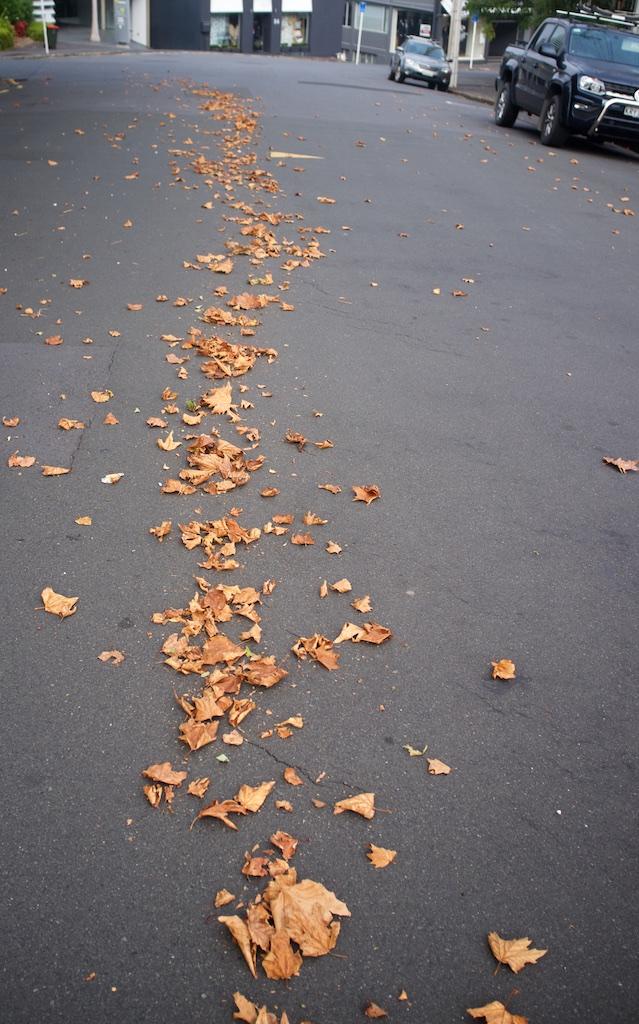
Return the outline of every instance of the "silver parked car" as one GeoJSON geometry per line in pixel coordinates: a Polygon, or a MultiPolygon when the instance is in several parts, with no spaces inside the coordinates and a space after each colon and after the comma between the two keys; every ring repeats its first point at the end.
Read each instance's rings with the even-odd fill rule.
{"type": "Polygon", "coordinates": [[[407,78],[413,78],[426,82],[430,89],[437,88],[442,91],[447,91],[449,87],[451,71],[443,50],[439,44],[430,40],[419,37],[409,36],[404,41],[401,47],[397,48],[391,56],[389,78],[401,83],[407,78]]]}

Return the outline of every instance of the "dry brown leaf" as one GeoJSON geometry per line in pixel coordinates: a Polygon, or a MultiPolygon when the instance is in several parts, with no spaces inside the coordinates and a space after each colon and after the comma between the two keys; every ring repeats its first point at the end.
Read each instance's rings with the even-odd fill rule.
{"type": "Polygon", "coordinates": [[[353,485],[352,488],[354,495],[353,501],[361,501],[368,505],[375,500],[381,497],[381,492],[377,484],[361,486],[359,485],[353,485]]]}
{"type": "Polygon", "coordinates": [[[301,786],[305,784],[294,768],[290,766],[284,769],[283,776],[287,783],[293,786],[301,786]]]}
{"type": "Polygon", "coordinates": [[[319,594],[320,598],[326,598],[328,595],[328,587],[327,582],[325,579],[320,586],[319,590],[319,594]]]}
{"type": "Polygon", "coordinates": [[[366,595],[360,598],[355,598],[351,603],[351,607],[358,611],[362,613],[369,613],[372,609],[369,595],[366,595]]]}
{"type": "Polygon", "coordinates": [[[255,813],[260,809],[275,786],[275,780],[262,782],[257,787],[252,787],[245,784],[241,786],[235,798],[240,805],[248,811],[255,813]]]}
{"type": "Polygon", "coordinates": [[[500,1001],[494,1001],[477,1008],[468,1008],[467,1013],[475,1019],[484,1018],[485,1024],[529,1024],[528,1019],[520,1015],[512,1014],[500,1001]]]}
{"type": "Polygon", "coordinates": [[[328,483],[323,484],[319,484],[317,488],[323,489],[333,494],[341,493],[342,488],[338,485],[328,483]]]}
{"type": "Polygon", "coordinates": [[[326,546],[327,553],[339,555],[343,551],[340,545],[333,541],[329,541],[326,546]]]}
{"type": "Polygon", "coordinates": [[[87,526],[92,525],[92,516],[82,516],[75,519],[74,522],[78,525],[83,526],[87,526]]]}
{"type": "Polygon", "coordinates": [[[179,739],[187,745],[191,751],[197,750],[215,741],[219,725],[218,721],[212,722],[204,722],[190,719],[180,724],[179,729],[179,739]]]}
{"type": "Polygon", "coordinates": [[[128,303],[126,308],[130,311],[140,311],[144,308],[143,304],[137,303],[128,303]]]}
{"type": "Polygon", "coordinates": [[[375,816],[374,797],[374,793],[361,793],[348,798],[344,799],[335,803],[333,813],[337,815],[342,813],[348,811],[358,814],[367,819],[371,819],[375,816]]]}
{"type": "Polygon", "coordinates": [[[317,196],[317,201],[322,204],[332,205],[336,203],[336,199],[324,196],[317,196]]]}
{"type": "Polygon", "coordinates": [[[54,335],[45,338],[45,344],[51,346],[58,346],[63,344],[63,338],[59,335],[54,335]]]}
{"type": "Polygon", "coordinates": [[[35,464],[36,458],[32,456],[20,456],[17,451],[12,453],[7,460],[7,465],[11,468],[30,468],[35,464]]]}
{"type": "Polygon", "coordinates": [[[233,997],[238,1011],[233,1013],[233,1019],[238,1020],[247,1024],[256,1024],[258,1017],[258,1006],[238,992],[234,992],[233,997]]]}
{"type": "Polygon", "coordinates": [[[43,463],[42,467],[42,475],[47,477],[51,477],[65,475],[71,471],[70,468],[61,467],[57,466],[45,465],[43,463]]]}
{"type": "Polygon", "coordinates": [[[451,770],[449,766],[440,760],[435,758],[427,758],[427,770],[430,775],[446,775],[450,774],[451,770]]]}
{"type": "Polygon", "coordinates": [[[364,1015],[369,1018],[374,1018],[376,1019],[388,1017],[388,1013],[375,1003],[371,1001],[367,1005],[364,1010],[364,1015]]]}
{"type": "Polygon", "coordinates": [[[119,424],[119,421],[112,412],[108,412],[105,416],[102,422],[106,425],[115,425],[119,424]]]}
{"type": "Polygon", "coordinates": [[[79,420],[66,418],[62,417],[58,422],[58,427],[66,431],[73,429],[85,429],[85,424],[79,420]]]}
{"type": "Polygon", "coordinates": [[[228,827],[233,830],[238,830],[236,826],[229,817],[230,814],[236,814],[245,815],[247,812],[246,808],[234,800],[226,800],[222,801],[214,801],[206,807],[200,810],[197,816],[197,820],[207,817],[212,817],[221,821],[228,827]]]}
{"type": "Polygon", "coordinates": [[[99,403],[104,403],[109,401],[113,396],[113,392],[108,389],[107,390],[97,391],[92,391],[91,396],[94,402],[99,403]]]}
{"type": "Polygon", "coordinates": [[[124,653],[119,650],[116,649],[112,650],[105,650],[98,655],[98,660],[105,662],[109,662],[115,665],[119,665],[124,661],[125,657],[124,653]]]}
{"type": "Polygon", "coordinates": [[[156,428],[166,428],[168,425],[167,421],[159,417],[150,417],[146,419],[146,423],[149,427],[156,428]]]}
{"type": "Polygon", "coordinates": [[[547,949],[529,949],[532,940],[527,937],[509,940],[503,938],[496,932],[490,932],[487,938],[492,953],[499,962],[508,965],[515,974],[521,971],[525,966],[536,962],[547,953],[547,949]]]}
{"type": "Polygon", "coordinates": [[[114,473],[108,474],[101,478],[101,482],[107,484],[116,484],[124,477],[124,473],[120,472],[118,473],[114,473]]]}
{"type": "Polygon", "coordinates": [[[352,591],[352,586],[349,580],[345,578],[343,578],[330,585],[330,589],[339,593],[346,593],[352,591]]]}
{"type": "Polygon", "coordinates": [[[397,854],[397,851],[376,846],[371,843],[370,850],[367,854],[368,859],[373,865],[377,869],[385,868],[393,862],[397,854]]]}
{"type": "Polygon", "coordinates": [[[173,451],[180,447],[182,443],[174,440],[173,432],[172,430],[167,434],[166,438],[158,438],[156,442],[159,448],[165,451],[173,451]]]}
{"type": "Polygon", "coordinates": [[[72,615],[77,611],[76,604],[80,597],[67,597],[54,591],[49,587],[45,587],[41,593],[41,597],[45,611],[58,615],[61,619],[72,615]]]}
{"type": "Polygon", "coordinates": [[[174,786],[180,786],[188,774],[186,771],[177,771],[173,770],[171,762],[164,762],[151,765],[142,771],[144,777],[148,778],[152,781],[174,786]]]}
{"type": "Polygon", "coordinates": [[[70,287],[77,289],[83,288],[88,285],[89,281],[85,279],[70,279],[68,283],[70,287]]]}
{"type": "Polygon", "coordinates": [[[198,798],[204,797],[210,785],[210,778],[206,777],[201,777],[190,782],[187,788],[187,793],[198,798]]]}
{"type": "Polygon", "coordinates": [[[235,898],[234,894],[230,893],[231,892],[224,888],[217,891],[215,898],[215,907],[218,908],[226,905],[234,900],[235,898]]]}
{"type": "Polygon", "coordinates": [[[289,801],[285,800],[276,800],[275,805],[278,810],[282,810],[288,812],[293,812],[293,805],[289,801]]]}
{"type": "Polygon", "coordinates": [[[259,492],[262,497],[273,497],[279,495],[280,492],[278,488],[274,487],[266,487],[259,492]]]}
{"type": "Polygon", "coordinates": [[[244,742],[244,736],[237,730],[235,729],[222,735],[222,742],[227,745],[236,746],[241,746],[244,742]]]}
{"type": "Polygon", "coordinates": [[[20,418],[16,416],[14,417],[8,417],[4,416],[2,420],[4,427],[14,427],[18,426],[20,422],[20,418]]]}
{"type": "Polygon", "coordinates": [[[217,918],[219,922],[226,925],[235,941],[239,947],[253,977],[257,978],[255,952],[246,923],[238,915],[232,916],[221,916],[217,918]]]}
{"type": "Polygon", "coordinates": [[[294,855],[298,846],[299,840],[287,833],[282,831],[278,831],[270,836],[270,842],[281,850],[285,860],[289,861],[294,855]]]}
{"type": "Polygon", "coordinates": [[[306,546],[310,546],[315,544],[313,537],[307,533],[297,533],[292,536],[291,541],[292,545],[306,546]]]}
{"type": "Polygon", "coordinates": [[[619,458],[603,457],[602,461],[607,464],[611,465],[618,469],[620,473],[625,474],[628,472],[639,472],[639,460],[630,460],[619,458]]]}
{"type": "Polygon", "coordinates": [[[503,659],[496,662],[491,662],[492,668],[492,678],[495,679],[507,680],[515,678],[515,665],[510,659],[503,659]]]}
{"type": "Polygon", "coordinates": [[[321,808],[325,808],[328,804],[326,802],[316,798],[313,798],[311,802],[312,802],[313,806],[314,806],[319,809],[321,808]]]}
{"type": "Polygon", "coordinates": [[[149,533],[155,536],[160,543],[170,532],[172,528],[172,521],[168,520],[163,521],[157,526],[149,528],[149,533]]]}

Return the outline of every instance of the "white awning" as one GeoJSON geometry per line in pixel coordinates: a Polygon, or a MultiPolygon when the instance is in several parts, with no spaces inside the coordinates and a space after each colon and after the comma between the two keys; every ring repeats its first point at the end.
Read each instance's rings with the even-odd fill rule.
{"type": "MultiPolygon", "coordinates": [[[[452,0],[440,0],[441,6],[447,15],[450,17],[452,16],[452,12],[453,4],[452,0]]],[[[468,15],[468,11],[465,3],[462,3],[461,17],[465,19],[468,15]]]]}
{"type": "Polygon", "coordinates": [[[313,5],[313,0],[282,0],[282,5],[281,7],[282,13],[312,13],[313,5]]]}
{"type": "Polygon", "coordinates": [[[210,0],[210,10],[212,14],[239,14],[243,13],[243,0],[210,0]]]}
{"type": "Polygon", "coordinates": [[[253,0],[253,9],[254,13],[272,13],[273,6],[272,4],[272,0],[253,0]]]}

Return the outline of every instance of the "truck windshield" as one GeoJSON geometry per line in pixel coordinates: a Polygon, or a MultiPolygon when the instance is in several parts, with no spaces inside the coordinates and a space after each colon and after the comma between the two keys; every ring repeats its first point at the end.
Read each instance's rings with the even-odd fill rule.
{"type": "Polygon", "coordinates": [[[587,26],[576,26],[571,30],[568,52],[575,56],[629,65],[639,69],[639,36],[630,33],[587,26]]]}
{"type": "Polygon", "coordinates": [[[443,59],[444,55],[443,50],[438,46],[431,43],[412,41],[406,43],[404,49],[406,53],[414,53],[419,55],[426,56],[436,59],[443,59]]]}

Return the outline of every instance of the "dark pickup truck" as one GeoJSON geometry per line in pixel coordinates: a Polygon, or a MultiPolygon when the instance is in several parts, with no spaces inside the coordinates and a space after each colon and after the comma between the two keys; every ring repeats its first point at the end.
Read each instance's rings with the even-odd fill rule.
{"type": "Polygon", "coordinates": [[[560,147],[572,133],[594,139],[619,142],[639,151],[639,36],[636,25],[616,27],[613,18],[570,16],[545,19],[526,47],[509,46],[504,53],[496,83],[495,122],[502,126],[512,127],[520,111],[539,116],[541,140],[546,145],[560,147]]]}

